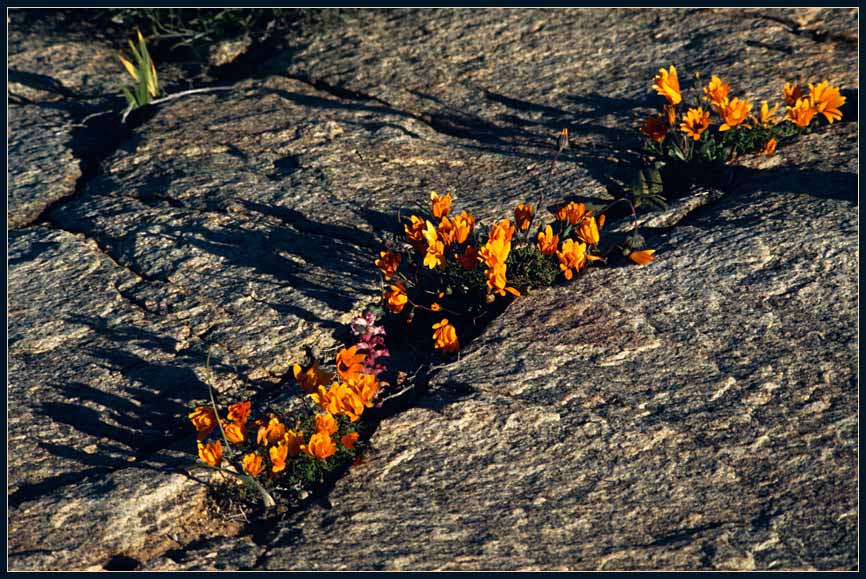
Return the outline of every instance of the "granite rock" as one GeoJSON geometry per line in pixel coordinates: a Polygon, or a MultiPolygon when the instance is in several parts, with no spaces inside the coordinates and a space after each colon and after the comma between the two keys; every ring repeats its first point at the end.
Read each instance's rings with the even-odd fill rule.
{"type": "Polygon", "coordinates": [[[74,155],[71,141],[75,118],[67,109],[12,105],[8,112],[8,162],[9,190],[7,197],[7,223],[12,228],[32,222],[51,204],[74,193],[77,181],[81,174],[80,162],[74,155]]]}
{"type": "Polygon", "coordinates": [[[214,387],[223,401],[272,392],[308,346],[333,356],[352,317],[380,291],[372,262],[397,222],[435,191],[455,191],[458,205],[490,223],[522,201],[607,198],[607,176],[628,165],[637,121],[659,101],[647,87],[657,68],[675,62],[683,72],[719,73],[752,98],[776,98],[782,80],[828,78],[856,102],[856,12],[811,10],[581,10],[349,11],[339,24],[303,38],[228,91],[186,96],[147,110],[123,131],[107,122],[80,127],[117,80],[107,45],[61,47],[68,39],[10,30],[10,70],[45,76],[9,76],[18,97],[10,112],[9,293],[9,550],[12,569],[844,569],[857,566],[857,127],[849,107],[843,122],[801,138],[769,158],[747,159],[725,191],[697,191],[643,222],[658,258],[648,267],[595,268],[572,284],[536,292],[517,301],[439,375],[414,407],[381,423],[368,454],[321,502],[261,532],[226,523],[210,507],[186,413],[207,398],[205,359],[214,354],[214,387]],[[572,132],[572,149],[552,164],[559,130],[572,132]]]}
{"type": "Polygon", "coordinates": [[[651,239],[659,253],[652,265],[591,270],[574,283],[541,291],[516,301],[452,365],[435,376],[432,391],[409,410],[379,425],[367,462],[354,468],[330,493],[327,506],[312,509],[284,525],[259,563],[266,569],[374,570],[853,569],[857,567],[857,287],[856,131],[851,125],[808,137],[780,153],[778,166],[751,173],[725,198],[651,239]],[[822,224],[818,230],[797,215],[808,215],[822,224]]]}

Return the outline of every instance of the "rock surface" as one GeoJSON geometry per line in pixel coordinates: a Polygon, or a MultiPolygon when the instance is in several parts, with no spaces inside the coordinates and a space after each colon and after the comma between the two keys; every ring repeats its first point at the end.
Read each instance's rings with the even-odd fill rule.
{"type": "Polygon", "coordinates": [[[733,94],[744,94],[757,103],[761,99],[780,100],[783,81],[827,79],[846,88],[858,88],[856,69],[850,66],[856,56],[856,9],[839,10],[573,9],[552,10],[492,9],[348,10],[342,26],[298,39],[298,50],[274,58],[265,69],[282,71],[372,98],[431,121],[444,130],[487,136],[491,141],[525,145],[535,142],[539,131],[569,128],[578,147],[610,147],[630,138],[639,116],[631,109],[656,106],[659,98],[648,86],[660,67],[676,64],[684,91],[692,85],[691,76],[698,71],[704,79],[715,73],[731,83],[733,94]]]}
{"type": "MultiPolygon", "coordinates": [[[[9,164],[7,215],[8,227],[15,228],[35,222],[47,207],[75,193],[78,179],[127,136],[128,130],[121,123],[121,113],[126,105],[118,87],[131,81],[116,57],[125,51],[111,46],[103,39],[94,39],[82,30],[70,31],[62,12],[18,9],[10,11],[9,22],[8,94],[9,102],[7,135],[9,164]]],[[[160,66],[161,83],[177,83],[184,75],[177,66],[160,66]]]]}
{"type": "Polygon", "coordinates": [[[857,505],[857,297],[856,130],[850,125],[804,139],[780,154],[781,165],[746,177],[729,197],[654,240],[660,254],[651,266],[593,270],[570,286],[550,288],[517,301],[463,353],[461,360],[436,376],[433,391],[415,407],[380,425],[366,463],[351,470],[328,497],[329,508],[315,508],[284,525],[258,562],[266,569],[428,569],[432,570],[627,569],[856,569],[857,505]],[[791,215],[810,215],[821,221],[820,233],[791,215]],[[828,154],[814,157],[819,142],[828,154]]]}
{"type": "Polygon", "coordinates": [[[118,556],[162,553],[210,532],[206,504],[206,487],[183,473],[191,466],[189,427],[180,420],[188,411],[191,400],[207,397],[201,347],[183,321],[159,318],[134,300],[134,288],[145,281],[111,259],[91,240],[55,229],[31,227],[10,232],[10,263],[8,429],[10,478],[8,482],[10,567],[17,569],[82,569],[106,564],[118,556]]]}
{"type": "Polygon", "coordinates": [[[660,252],[651,267],[594,269],[576,283],[531,294],[515,303],[437,377],[415,407],[380,424],[368,457],[335,486],[323,506],[297,513],[265,534],[228,523],[209,508],[186,413],[207,398],[205,360],[213,352],[216,390],[227,400],[270,391],[309,345],[326,354],[338,346],[348,321],[379,291],[371,263],[396,221],[435,191],[455,190],[459,205],[487,220],[502,218],[520,200],[606,197],[606,176],[624,162],[619,151],[636,143],[633,126],[658,100],[646,87],[658,67],[673,62],[684,72],[720,73],[750,96],[775,99],[781,82],[801,75],[857,88],[855,12],[841,10],[711,11],[600,10],[372,11],[355,12],[262,67],[260,73],[290,72],[236,83],[230,91],[181,98],[148,112],[127,132],[76,126],[103,102],[80,100],[112,90],[116,68],[100,69],[104,46],[63,52],[60,38],[12,30],[9,63],[44,80],[19,75],[9,81],[24,100],[10,109],[9,282],[9,548],[11,569],[848,569],[856,566],[857,469],[857,126],[849,119],[798,140],[772,158],[750,160],[725,192],[699,192],[646,221],[648,239],[660,252]],[[558,131],[567,126],[574,147],[550,169],[558,131]],[[107,135],[113,142],[96,156],[90,145],[107,135]],[[76,67],[73,57],[88,54],[93,61],[76,67]]]}
{"type": "Polygon", "coordinates": [[[48,205],[74,193],[77,180],[81,175],[80,161],[73,154],[71,141],[74,122],[73,116],[65,109],[31,106],[11,106],[8,112],[8,165],[9,191],[7,197],[7,222],[10,227],[25,225],[35,220],[48,205]]]}

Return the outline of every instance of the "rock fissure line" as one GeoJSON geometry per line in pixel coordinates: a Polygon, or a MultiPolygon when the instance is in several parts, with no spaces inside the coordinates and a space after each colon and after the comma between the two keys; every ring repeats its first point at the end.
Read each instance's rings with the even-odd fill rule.
{"type": "Polygon", "coordinates": [[[824,43],[828,41],[833,41],[856,46],[858,42],[856,38],[826,30],[807,28],[790,18],[769,14],[760,14],[755,18],[776,22],[785,26],[788,32],[795,35],[809,38],[817,43],[824,43]]]}
{"type": "Polygon", "coordinates": [[[316,89],[346,100],[358,100],[378,102],[395,114],[408,117],[423,123],[438,133],[448,136],[475,141],[481,143],[492,143],[513,144],[492,133],[496,128],[479,121],[474,121],[475,129],[450,122],[433,114],[423,113],[402,109],[379,97],[334,85],[315,78],[307,73],[298,73],[287,77],[307,84],[316,89]],[[479,134],[479,130],[484,132],[479,134]]]}
{"type": "Polygon", "coordinates": [[[123,262],[109,251],[105,244],[100,242],[93,234],[94,232],[83,229],[71,229],[67,226],[61,225],[51,218],[46,216],[35,223],[37,225],[44,225],[59,231],[63,231],[77,236],[81,236],[91,243],[118,268],[127,272],[143,282],[168,284],[172,283],[166,278],[151,275],[137,269],[132,265],[123,262]]]}

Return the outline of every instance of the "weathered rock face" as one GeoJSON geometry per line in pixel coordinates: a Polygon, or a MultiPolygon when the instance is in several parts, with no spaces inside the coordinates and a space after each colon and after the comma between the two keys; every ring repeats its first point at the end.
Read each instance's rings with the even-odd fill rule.
{"type": "Polygon", "coordinates": [[[31,227],[10,232],[9,380],[7,392],[9,407],[9,543],[11,567],[18,569],[100,568],[119,554],[157,554],[176,547],[179,541],[195,540],[208,531],[205,487],[184,474],[190,459],[189,427],[179,420],[189,409],[190,400],[207,396],[200,347],[184,322],[156,316],[130,297],[144,280],[117,264],[92,241],[60,230],[31,227]]]}
{"type": "Polygon", "coordinates": [[[433,191],[455,190],[459,205],[488,221],[506,216],[517,202],[605,196],[605,175],[618,166],[621,147],[634,145],[633,125],[657,100],[646,87],[660,65],[721,74],[750,96],[775,98],[782,81],[799,76],[856,87],[856,20],[850,11],[363,11],[311,39],[290,61],[280,55],[262,69],[292,73],[239,82],[230,91],[184,97],[149,111],[125,132],[76,126],[95,107],[76,98],[103,90],[99,44],[83,69],[43,55],[61,55],[58,38],[14,32],[15,68],[48,78],[16,89],[29,101],[10,110],[9,291],[9,551],[13,569],[149,568],[154,569],[602,569],[850,568],[856,565],[856,125],[845,119],[743,169],[726,191],[701,191],[648,220],[647,238],[660,252],[650,267],[595,269],[575,283],[522,297],[437,378],[418,406],[380,424],[370,454],[330,494],[331,509],[315,507],[277,525],[269,535],[241,533],[209,510],[186,413],[207,398],[205,359],[213,352],[214,386],[224,401],[269,392],[308,345],[329,356],[363,304],[378,299],[373,263],[383,237],[433,191]],[[90,143],[108,135],[120,145],[95,169],[90,143]],[[568,126],[574,147],[550,169],[558,130],[568,126]]]}
{"type": "Polygon", "coordinates": [[[9,192],[7,196],[7,222],[11,228],[33,222],[49,204],[74,193],[77,180],[81,175],[80,164],[73,154],[71,145],[73,118],[71,114],[61,108],[54,109],[32,106],[11,106],[8,115],[8,126],[9,192]]]}
{"type": "Polygon", "coordinates": [[[851,125],[804,139],[780,155],[783,165],[746,178],[729,197],[656,239],[660,255],[651,266],[593,270],[569,286],[550,288],[517,301],[462,354],[461,360],[437,376],[433,392],[412,409],[380,425],[368,463],[353,469],[328,497],[331,509],[316,508],[284,526],[259,563],[270,569],[850,569],[856,567],[857,505],[857,302],[856,131],[851,125]],[[808,215],[822,224],[819,232],[795,216],[808,215]],[[818,142],[827,154],[815,158],[818,142]]]}
{"type": "MultiPolygon", "coordinates": [[[[33,223],[52,204],[75,193],[77,181],[96,162],[128,135],[127,128],[121,124],[121,112],[126,105],[119,87],[131,82],[116,57],[124,51],[91,37],[84,31],[63,31],[63,14],[42,10],[11,10],[9,20],[8,96],[11,105],[8,112],[9,182],[7,217],[8,227],[13,228],[33,223]]],[[[160,66],[161,83],[175,83],[184,75],[177,66],[160,66]]]]}
{"type": "Polygon", "coordinates": [[[400,109],[432,120],[444,130],[488,135],[492,140],[523,144],[534,142],[539,131],[569,127],[579,146],[607,146],[628,138],[637,117],[631,109],[655,105],[658,99],[648,86],[660,67],[676,64],[684,90],[691,86],[693,73],[720,75],[731,84],[733,92],[755,100],[779,100],[783,82],[802,78],[808,82],[829,79],[848,88],[858,87],[856,69],[849,66],[856,54],[855,10],[692,10],[577,9],[559,10],[489,9],[479,10],[348,10],[343,26],[299,39],[299,49],[269,62],[266,69],[311,78],[344,90],[369,95],[400,109]]]}

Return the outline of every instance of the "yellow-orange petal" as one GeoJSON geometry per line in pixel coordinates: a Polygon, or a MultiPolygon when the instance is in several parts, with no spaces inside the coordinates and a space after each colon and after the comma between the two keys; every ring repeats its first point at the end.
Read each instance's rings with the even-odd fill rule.
{"type": "Polygon", "coordinates": [[[642,266],[649,264],[653,259],[654,254],[655,250],[650,249],[648,250],[633,251],[629,254],[629,258],[634,262],[642,266]]]}

